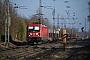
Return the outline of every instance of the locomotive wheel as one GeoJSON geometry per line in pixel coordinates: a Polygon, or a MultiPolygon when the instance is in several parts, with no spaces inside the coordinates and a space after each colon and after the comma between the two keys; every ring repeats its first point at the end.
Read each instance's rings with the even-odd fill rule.
{"type": "Polygon", "coordinates": [[[44,44],[44,42],[45,41],[41,40],[41,43],[44,44]]]}
{"type": "Polygon", "coordinates": [[[41,43],[44,44],[48,42],[48,39],[47,41],[41,40],[41,43]]]}
{"type": "Polygon", "coordinates": [[[38,41],[36,43],[38,46],[38,41]]]}
{"type": "Polygon", "coordinates": [[[29,45],[34,45],[34,41],[29,41],[29,43],[28,41],[29,45]]]}

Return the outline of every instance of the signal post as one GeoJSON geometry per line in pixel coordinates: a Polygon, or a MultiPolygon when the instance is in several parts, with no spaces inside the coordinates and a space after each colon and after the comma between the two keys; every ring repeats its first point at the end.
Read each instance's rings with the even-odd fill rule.
{"type": "Polygon", "coordinates": [[[63,45],[65,48],[66,44],[66,39],[67,35],[66,37],[67,33],[66,35],[66,29],[63,29],[63,45]]]}

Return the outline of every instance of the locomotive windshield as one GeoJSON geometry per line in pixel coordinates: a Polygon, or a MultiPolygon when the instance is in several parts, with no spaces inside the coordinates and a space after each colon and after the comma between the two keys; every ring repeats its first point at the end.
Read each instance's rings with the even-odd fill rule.
{"type": "Polygon", "coordinates": [[[38,26],[29,26],[29,32],[39,32],[40,31],[40,27],[38,26]]]}

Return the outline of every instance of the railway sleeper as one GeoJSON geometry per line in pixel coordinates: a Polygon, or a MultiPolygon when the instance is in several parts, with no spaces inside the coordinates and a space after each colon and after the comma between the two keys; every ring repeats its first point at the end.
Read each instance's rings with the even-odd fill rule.
{"type": "MultiPolygon", "coordinates": [[[[10,56],[5,57],[7,58],[12,59],[20,59],[27,58],[27,55],[31,56],[39,53],[35,53],[34,49],[31,53],[31,51],[28,51],[21,53],[10,56]]],[[[37,52],[37,51],[36,50],[36,52],[37,52]]]]}
{"type": "Polygon", "coordinates": [[[39,54],[39,53],[43,53],[45,51],[41,51],[36,53],[30,54],[28,54],[18,59],[20,60],[24,59],[28,59],[39,54]]]}
{"type": "Polygon", "coordinates": [[[25,52],[17,54],[10,56],[9,56],[6,58],[13,59],[11,58],[16,58],[23,57],[21,56],[28,54],[26,53],[31,51],[26,51],[28,52],[25,52]]]}

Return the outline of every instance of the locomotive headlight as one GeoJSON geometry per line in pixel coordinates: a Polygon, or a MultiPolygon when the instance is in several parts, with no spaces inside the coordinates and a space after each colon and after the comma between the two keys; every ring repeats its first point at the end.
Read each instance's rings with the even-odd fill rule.
{"type": "Polygon", "coordinates": [[[32,35],[32,33],[29,34],[32,35]]]}
{"type": "Polygon", "coordinates": [[[33,35],[31,34],[33,33],[29,33],[29,36],[33,35]]]}
{"type": "Polygon", "coordinates": [[[38,35],[38,33],[35,34],[38,35]]]}
{"type": "Polygon", "coordinates": [[[30,35],[29,34],[29,36],[30,36],[30,35]]]}
{"type": "Polygon", "coordinates": [[[40,36],[40,34],[38,33],[35,34],[38,36],[40,36]]]}

